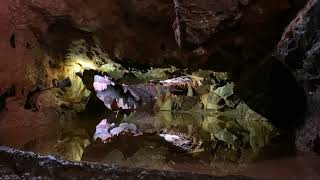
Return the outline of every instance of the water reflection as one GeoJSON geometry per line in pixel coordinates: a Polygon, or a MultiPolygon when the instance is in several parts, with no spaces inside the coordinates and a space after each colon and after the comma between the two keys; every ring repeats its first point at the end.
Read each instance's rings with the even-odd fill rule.
{"type": "MultiPolygon", "coordinates": [[[[206,151],[210,152],[217,157],[236,162],[245,162],[253,159],[259,155],[259,151],[264,147],[270,144],[271,139],[279,135],[278,131],[271,126],[265,119],[251,110],[244,104],[240,104],[236,109],[220,112],[216,111],[182,112],[161,111],[155,114],[149,113],[145,111],[132,113],[129,117],[126,116],[119,122],[131,124],[137,127],[140,134],[148,134],[153,133],[172,143],[172,144],[185,150],[193,152],[206,151]],[[191,144],[189,149],[185,149],[185,144],[190,143],[191,144]]],[[[113,120],[106,120],[111,124],[113,120]]]]}
{"type": "Polygon", "coordinates": [[[90,143],[89,136],[86,130],[84,129],[76,129],[65,132],[63,132],[58,140],[56,145],[54,147],[55,151],[60,155],[67,159],[72,160],[80,161],[84,152],[86,147],[91,144],[90,143]]]}
{"type": "Polygon", "coordinates": [[[227,112],[208,111],[198,112],[177,112],[161,111],[157,113],[142,110],[128,115],[114,112],[110,112],[101,115],[83,114],[79,115],[71,120],[52,122],[45,124],[38,122],[41,126],[34,124],[33,131],[24,133],[21,137],[25,137],[24,143],[16,146],[14,140],[1,141],[5,135],[8,137],[18,132],[5,131],[0,142],[1,144],[22,149],[41,153],[47,155],[57,155],[72,160],[80,160],[115,164],[132,167],[141,167],[155,169],[159,169],[183,171],[193,171],[214,174],[225,174],[238,172],[244,168],[248,162],[250,162],[260,156],[264,146],[268,144],[275,134],[272,130],[268,129],[268,125],[261,121],[251,114],[250,110],[237,109],[227,112]],[[138,136],[124,134],[114,137],[111,142],[105,143],[93,139],[97,126],[105,117],[109,123],[113,123],[117,126],[123,123],[133,123],[142,134],[138,136]],[[184,149],[181,144],[170,142],[160,134],[165,134],[174,135],[188,140],[192,143],[188,150],[184,149]],[[239,117],[243,117],[240,122],[239,117]]]}

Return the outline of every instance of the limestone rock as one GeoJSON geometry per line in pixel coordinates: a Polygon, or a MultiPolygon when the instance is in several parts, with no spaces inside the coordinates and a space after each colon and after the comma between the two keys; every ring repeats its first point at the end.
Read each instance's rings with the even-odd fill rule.
{"type": "Polygon", "coordinates": [[[237,1],[229,0],[231,1],[204,1],[200,3],[196,1],[192,0],[174,0],[176,15],[176,17],[174,25],[176,41],[181,47],[189,45],[200,45],[206,41],[211,37],[217,32],[227,27],[232,25],[236,19],[241,17],[239,6],[237,1]],[[230,19],[229,22],[225,20],[230,19]]]}

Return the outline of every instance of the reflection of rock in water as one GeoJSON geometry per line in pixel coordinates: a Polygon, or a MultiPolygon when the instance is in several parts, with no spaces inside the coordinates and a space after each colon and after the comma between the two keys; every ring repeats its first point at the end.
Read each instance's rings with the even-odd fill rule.
{"type": "MultiPolygon", "coordinates": [[[[140,142],[141,146],[137,149],[135,150],[133,149],[131,153],[123,151],[125,150],[121,148],[117,149],[113,149],[110,153],[104,154],[103,158],[102,156],[100,161],[103,161],[104,163],[122,165],[124,166],[135,167],[153,168],[160,169],[166,169],[168,168],[166,164],[167,158],[168,152],[169,154],[168,148],[164,147],[157,147],[157,144],[149,142],[140,142]]],[[[130,152],[130,148],[126,150],[130,152]]]]}
{"type": "Polygon", "coordinates": [[[61,137],[58,141],[58,142],[55,146],[55,148],[59,155],[60,155],[66,158],[66,159],[80,161],[84,152],[85,148],[90,144],[89,137],[87,133],[84,129],[77,129],[69,131],[62,133],[61,137]]]}
{"type": "MultiPolygon", "coordinates": [[[[160,148],[166,148],[165,153],[168,153],[169,144],[166,144],[164,140],[159,137],[152,134],[145,134],[140,136],[119,136],[107,143],[101,143],[97,141],[89,145],[86,149],[86,151],[83,156],[83,160],[93,160],[101,162],[105,162],[109,163],[109,162],[118,160],[119,159],[109,154],[115,151],[120,151],[123,158],[120,158],[119,161],[133,157],[136,153],[142,149],[151,149],[155,152],[160,148]]],[[[149,160],[145,158],[141,160],[148,162],[149,160]]],[[[152,155],[151,150],[150,150],[150,154],[152,155]]],[[[174,148],[171,145],[170,148],[174,148]]]]}
{"type": "Polygon", "coordinates": [[[112,124],[108,123],[106,119],[104,119],[96,126],[96,130],[93,139],[95,140],[100,139],[102,142],[106,143],[110,141],[111,141],[112,138],[123,135],[133,135],[135,136],[140,134],[137,128],[134,124],[130,123],[121,123],[121,124],[117,126],[113,123],[112,124]]]}
{"type": "MultiPolygon", "coordinates": [[[[146,141],[145,136],[150,135],[166,142],[167,147],[173,146],[183,152],[188,152],[196,156],[201,152],[210,152],[214,159],[227,160],[235,162],[249,161],[258,156],[261,149],[270,144],[272,138],[278,135],[278,131],[263,117],[252,110],[240,100],[234,92],[234,84],[226,80],[224,75],[220,80],[208,77],[195,82],[201,82],[194,85],[192,79],[187,78],[185,82],[178,79],[172,79],[167,82],[163,81],[161,86],[168,86],[170,90],[162,91],[159,85],[151,87],[158,88],[158,93],[156,94],[157,89],[152,89],[152,97],[158,95],[155,103],[143,109],[139,109],[128,116],[124,116],[121,121],[112,126],[113,120],[107,116],[108,124],[106,127],[99,126],[103,121],[97,127],[94,139],[100,138],[104,143],[119,150],[119,147],[114,147],[117,143],[122,144],[120,150],[125,157],[130,157],[145,146],[137,146],[140,142],[133,143],[127,142],[125,146],[120,141],[126,139],[134,141],[146,141]],[[179,84],[187,89],[188,93],[183,95],[174,94],[170,88],[180,87],[179,84]],[[138,129],[121,127],[127,124],[138,129]],[[113,130],[118,133],[110,133],[113,130]],[[142,136],[140,138],[132,136],[142,136]]],[[[127,86],[123,89],[128,92],[138,101],[143,95],[149,93],[140,93],[148,87],[134,85],[127,86]]],[[[109,78],[107,83],[98,84],[100,86],[95,89],[104,90],[110,85],[109,78]]],[[[107,154],[113,151],[109,149],[107,154]]]]}
{"type": "MultiPolygon", "coordinates": [[[[214,153],[218,159],[222,158],[226,160],[239,161],[247,161],[259,155],[259,151],[271,142],[271,139],[279,133],[268,123],[266,119],[261,116],[250,109],[245,104],[241,103],[234,109],[228,109],[224,111],[204,111],[196,113],[163,111],[153,114],[146,112],[138,111],[123,119],[121,123],[126,122],[129,124],[134,124],[139,132],[138,134],[154,133],[170,143],[178,147],[182,150],[187,151],[196,152],[205,150],[214,153]]],[[[114,138],[114,142],[119,139],[114,138]]]]}
{"type": "Polygon", "coordinates": [[[201,122],[200,118],[191,117],[190,119],[186,117],[191,115],[189,114],[185,115],[184,114],[175,115],[173,120],[171,116],[171,112],[160,112],[156,115],[151,115],[145,112],[137,112],[132,114],[128,117],[123,119],[124,123],[120,123],[120,125],[115,125],[107,122],[107,120],[103,120],[97,125],[96,130],[94,137],[95,140],[99,138],[101,141],[106,143],[119,136],[137,136],[150,133],[157,134],[164,139],[173,144],[181,148],[186,151],[190,151],[199,145],[200,142],[195,135],[195,131],[201,127],[201,122]],[[182,118],[184,116],[183,115],[187,118],[182,118]]]}

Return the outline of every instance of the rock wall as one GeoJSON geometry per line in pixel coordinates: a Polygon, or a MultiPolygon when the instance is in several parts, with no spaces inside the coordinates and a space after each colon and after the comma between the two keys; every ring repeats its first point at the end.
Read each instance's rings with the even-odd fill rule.
{"type": "Polygon", "coordinates": [[[316,0],[310,0],[304,9],[299,12],[297,16],[289,25],[286,29],[277,47],[276,55],[293,73],[298,82],[303,88],[307,96],[307,107],[305,124],[297,130],[297,138],[296,143],[299,150],[310,152],[315,152],[319,153],[319,132],[320,128],[319,113],[319,99],[320,95],[319,82],[320,68],[319,64],[320,52],[320,23],[319,19],[320,11],[320,1],[316,0]]]}
{"type": "Polygon", "coordinates": [[[298,6],[303,7],[294,1],[283,0],[279,1],[274,0],[270,1],[259,0],[257,1],[240,1],[234,0],[222,1],[204,1],[190,0],[186,1],[178,0],[174,0],[176,16],[174,25],[175,35],[178,44],[183,48],[188,49],[187,53],[189,58],[187,61],[196,65],[208,68],[208,66],[213,69],[226,71],[240,65],[248,65],[246,64],[261,62],[265,56],[271,53],[273,48],[279,40],[283,29],[294,16],[298,6]],[[192,59],[199,59],[196,63],[192,59]]]}
{"type": "Polygon", "coordinates": [[[219,71],[228,71],[232,76],[232,80],[236,82],[236,93],[253,109],[260,114],[272,121],[277,127],[286,128],[290,128],[302,123],[305,103],[304,91],[297,84],[289,69],[272,56],[273,50],[280,38],[284,28],[295,15],[298,6],[303,7],[303,2],[289,1],[265,1],[261,0],[257,1],[202,1],[201,3],[195,0],[190,0],[186,1],[174,0],[176,16],[174,26],[173,26],[177,43],[184,51],[185,63],[191,65],[196,68],[208,68],[219,71]]]}

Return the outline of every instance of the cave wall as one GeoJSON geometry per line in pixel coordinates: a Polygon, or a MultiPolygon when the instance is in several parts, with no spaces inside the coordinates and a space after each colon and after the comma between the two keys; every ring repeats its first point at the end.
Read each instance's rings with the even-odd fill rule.
{"type": "MultiPolygon", "coordinates": [[[[27,134],[35,136],[40,132],[33,129],[32,126],[34,121],[40,119],[44,123],[54,122],[59,117],[55,110],[48,107],[45,111],[38,113],[33,112],[24,108],[28,90],[32,89],[34,84],[33,80],[38,80],[33,72],[33,67],[36,63],[32,54],[26,48],[26,42],[22,39],[32,37],[32,33],[15,34],[15,48],[12,47],[10,40],[17,27],[12,22],[10,16],[11,12],[9,6],[12,1],[3,0],[5,1],[1,1],[0,10],[0,47],[1,51],[0,56],[0,92],[1,96],[0,121],[0,127],[9,127],[6,129],[1,129],[0,132],[1,141],[5,142],[12,139],[16,140],[16,146],[20,146],[32,138],[25,135],[27,134]],[[3,96],[4,94],[12,85],[14,85],[15,93],[10,97],[3,96]],[[15,135],[8,137],[7,131],[15,132],[15,135]]],[[[46,130],[50,133],[50,128],[46,130]]],[[[50,100],[54,102],[54,99],[50,100]]]]}
{"type": "Polygon", "coordinates": [[[183,49],[186,63],[195,68],[209,68],[218,71],[227,71],[231,75],[232,79],[236,84],[236,92],[250,107],[270,120],[278,127],[285,128],[290,128],[302,123],[304,118],[305,96],[303,90],[297,83],[289,68],[283,65],[277,58],[272,55],[284,29],[295,15],[297,11],[306,1],[261,1],[197,1],[193,0],[187,1],[174,0],[176,17],[173,26],[177,43],[183,49]]]}
{"type": "MultiPolygon", "coordinates": [[[[236,67],[244,64],[260,62],[266,55],[270,53],[280,38],[282,31],[305,1],[290,1],[286,0],[276,1],[240,1],[234,0],[213,2],[192,0],[188,1],[170,0],[143,1],[129,0],[124,1],[116,0],[101,1],[67,0],[56,0],[48,2],[27,0],[23,1],[17,0],[7,4],[11,23],[19,33],[32,33],[42,46],[48,46],[52,49],[57,48],[57,44],[49,44],[48,38],[49,25],[58,19],[69,19],[69,22],[64,22],[67,27],[72,24],[73,28],[80,29],[83,33],[92,34],[100,41],[103,48],[110,58],[122,64],[149,66],[160,66],[167,64],[197,69],[202,68],[208,68],[223,71],[230,71],[236,67]]],[[[69,42],[64,38],[59,43],[60,49],[66,49],[69,42]]],[[[74,36],[69,33],[70,29],[65,29],[66,34],[59,34],[59,36],[74,36]]],[[[22,34],[21,39],[29,36],[22,34]]]]}
{"type": "Polygon", "coordinates": [[[310,0],[306,6],[298,14],[292,21],[285,30],[279,43],[278,43],[275,55],[293,73],[297,81],[304,90],[304,91],[307,96],[307,106],[305,120],[305,124],[298,129],[297,132],[296,144],[299,150],[319,153],[320,149],[319,132],[320,128],[319,123],[319,111],[320,113],[319,104],[319,75],[320,71],[319,67],[320,49],[320,23],[319,19],[320,11],[320,1],[316,0],[310,0]]]}
{"type": "Polygon", "coordinates": [[[280,38],[282,31],[305,1],[290,1],[286,0],[276,1],[261,0],[257,1],[240,1],[236,0],[220,1],[204,1],[192,0],[188,1],[170,0],[143,1],[131,0],[122,1],[118,0],[98,1],[72,0],[56,0],[48,2],[27,0],[23,1],[16,0],[9,5],[11,20],[20,29],[31,30],[44,45],[46,37],[39,37],[39,33],[45,34],[49,24],[59,18],[69,18],[75,27],[84,31],[93,33],[101,43],[107,54],[114,60],[122,64],[162,66],[164,64],[170,64],[183,67],[190,67],[191,63],[195,70],[200,67],[226,71],[239,64],[245,64],[259,61],[273,49],[280,38]]]}
{"type": "MultiPolygon", "coordinates": [[[[290,20],[294,17],[298,7],[304,6],[293,1],[284,0],[278,1],[266,1],[262,0],[254,1],[239,1],[235,0],[221,1],[198,1],[194,0],[186,1],[174,0],[175,6],[176,18],[173,26],[177,43],[184,49],[186,49],[188,62],[194,66],[224,71],[230,71],[234,68],[240,66],[246,66],[261,62],[264,57],[271,53],[276,44],[279,40],[282,32],[290,20]],[[194,59],[197,59],[196,63],[194,59]]],[[[302,3],[307,1],[299,1],[302,3]]]]}

